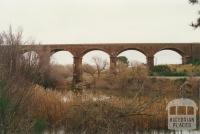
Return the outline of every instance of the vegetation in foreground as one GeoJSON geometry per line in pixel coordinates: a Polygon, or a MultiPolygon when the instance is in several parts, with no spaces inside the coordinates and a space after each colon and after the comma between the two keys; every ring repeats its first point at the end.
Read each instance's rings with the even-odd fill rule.
{"type": "Polygon", "coordinates": [[[39,65],[35,56],[29,56],[26,58],[19,56],[19,45],[24,44],[21,39],[21,31],[13,35],[11,28],[8,33],[3,32],[0,37],[1,41],[0,50],[0,134],[21,133],[19,134],[35,133],[39,134],[44,132],[51,133],[55,133],[59,132],[66,133],[133,133],[137,131],[141,132],[145,131],[149,131],[153,129],[159,130],[166,129],[167,125],[166,118],[166,104],[172,99],[178,97],[191,97],[197,100],[198,90],[198,83],[196,79],[192,78],[188,80],[175,80],[177,81],[150,79],[148,77],[149,69],[144,65],[139,65],[129,68],[125,64],[118,62],[117,75],[111,74],[105,69],[105,64],[99,58],[96,63],[96,69],[88,65],[83,65],[84,81],[79,85],[79,89],[78,93],[76,89],[70,91],[70,87],[64,90],[54,90],[60,83],[62,81],[70,78],[72,74],[68,73],[65,69],[61,69],[57,66],[50,67],[46,70],[39,65]],[[4,47],[4,45],[8,45],[8,47],[4,47]]]}
{"type": "Polygon", "coordinates": [[[199,60],[194,61],[196,62],[191,62],[190,64],[182,65],[160,65],[154,66],[153,71],[152,69],[151,75],[156,76],[200,76],[200,65],[196,63],[200,62],[199,60]]]}

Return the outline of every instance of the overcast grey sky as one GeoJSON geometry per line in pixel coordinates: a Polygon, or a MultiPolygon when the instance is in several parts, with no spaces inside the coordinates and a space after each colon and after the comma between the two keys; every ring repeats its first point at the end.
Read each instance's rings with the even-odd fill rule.
{"type": "Polygon", "coordinates": [[[84,43],[99,43],[140,42],[200,42],[200,30],[195,30],[189,26],[192,20],[196,20],[199,6],[193,6],[188,3],[188,0],[150,0],[146,1],[138,0],[0,0],[0,13],[1,19],[0,26],[0,30],[6,30],[10,24],[15,28],[21,26],[24,30],[25,39],[31,38],[42,43],[84,43]]]}

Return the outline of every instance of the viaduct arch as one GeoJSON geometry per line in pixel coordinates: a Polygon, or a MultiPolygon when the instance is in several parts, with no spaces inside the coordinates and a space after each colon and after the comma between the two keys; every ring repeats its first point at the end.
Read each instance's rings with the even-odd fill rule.
{"type": "Polygon", "coordinates": [[[29,51],[36,51],[39,55],[39,59],[41,66],[45,67],[45,65],[49,64],[50,60],[50,56],[54,53],[60,51],[67,51],[71,53],[73,55],[74,61],[73,83],[77,83],[81,82],[81,78],[82,72],[81,68],[82,64],[82,57],[88,52],[94,50],[100,50],[106,52],[110,57],[110,69],[114,74],[116,70],[116,68],[117,56],[122,52],[126,50],[135,50],[139,51],[145,55],[147,59],[147,65],[148,65],[150,69],[154,66],[154,55],[158,52],[162,50],[171,50],[175,51],[181,55],[183,64],[185,64],[189,62],[189,60],[194,59],[200,59],[200,43],[107,43],[99,44],[101,43],[97,44],[53,44],[33,45],[29,45],[19,46],[22,48],[20,48],[23,53],[29,51]]]}

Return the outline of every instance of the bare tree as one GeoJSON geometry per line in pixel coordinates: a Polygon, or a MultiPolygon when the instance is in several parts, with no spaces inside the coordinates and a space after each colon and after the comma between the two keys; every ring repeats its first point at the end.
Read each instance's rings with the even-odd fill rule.
{"type": "Polygon", "coordinates": [[[3,43],[3,38],[1,34],[0,35],[0,45],[4,44],[3,43]]]}
{"type": "Polygon", "coordinates": [[[1,134],[18,133],[29,133],[31,130],[32,123],[30,123],[31,119],[31,115],[28,113],[28,109],[25,107],[29,105],[28,104],[27,98],[29,98],[30,92],[30,86],[29,82],[26,81],[19,72],[25,69],[20,65],[22,61],[24,65],[27,64],[23,61],[22,60],[21,62],[19,45],[23,45],[25,42],[22,41],[22,30],[16,31],[18,32],[13,32],[12,27],[10,26],[8,31],[4,31],[0,33],[0,132],[1,134]],[[25,126],[21,127],[23,123],[25,126]]]}
{"type": "Polygon", "coordinates": [[[97,70],[96,70],[94,66],[93,68],[93,66],[88,64],[84,64],[82,67],[83,72],[87,73],[88,74],[92,77],[94,86],[96,83],[96,79],[95,74],[97,70]]]}
{"type": "Polygon", "coordinates": [[[93,78],[95,76],[96,70],[94,67],[88,64],[84,64],[82,68],[83,68],[83,72],[84,72],[91,75],[93,78]]]}
{"type": "Polygon", "coordinates": [[[37,65],[39,64],[39,58],[37,53],[33,51],[28,52],[24,53],[21,59],[26,61],[29,66],[34,65],[32,66],[37,65]]]}
{"type": "Polygon", "coordinates": [[[92,57],[93,62],[94,61],[96,68],[98,76],[98,78],[100,78],[101,72],[106,69],[107,63],[108,62],[100,57],[96,56],[94,57],[92,57]]]}
{"type": "Polygon", "coordinates": [[[19,59],[19,45],[23,45],[25,43],[22,40],[22,30],[18,30],[15,34],[13,31],[11,26],[10,26],[8,31],[4,31],[0,33],[0,46],[1,44],[0,53],[0,58],[1,63],[5,68],[10,69],[7,72],[7,74],[12,75],[16,70],[16,66],[18,62],[17,60],[19,59]]]}

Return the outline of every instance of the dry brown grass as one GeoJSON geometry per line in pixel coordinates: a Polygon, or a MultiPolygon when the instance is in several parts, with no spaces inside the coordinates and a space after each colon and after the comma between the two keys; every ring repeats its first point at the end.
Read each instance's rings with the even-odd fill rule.
{"type": "MultiPolygon", "coordinates": [[[[48,126],[48,130],[55,129],[53,130],[62,130],[68,133],[70,132],[75,133],[109,133],[132,132],[136,130],[162,129],[166,129],[167,125],[167,116],[166,107],[167,103],[173,99],[178,97],[178,94],[171,95],[171,91],[165,91],[163,95],[156,98],[155,94],[141,94],[134,98],[128,98],[123,95],[121,97],[118,93],[117,97],[113,92],[118,92],[118,90],[114,91],[111,93],[107,94],[107,92],[97,91],[91,91],[87,90],[82,92],[81,94],[77,94],[69,92],[62,93],[58,91],[46,90],[39,86],[34,86],[31,93],[30,101],[33,102],[30,106],[30,110],[35,118],[46,118],[49,124],[48,126]],[[66,102],[62,98],[67,96],[69,98],[66,102]]],[[[197,81],[195,80],[189,80],[188,82],[195,85],[197,81]]],[[[167,85],[164,81],[164,86],[173,84],[169,82],[167,85]]],[[[196,86],[191,89],[195,90],[196,86]]],[[[174,89],[175,85],[172,86],[174,89]]],[[[173,92],[176,93],[176,91],[173,92]]]]}
{"type": "MultiPolygon", "coordinates": [[[[63,92],[42,87],[38,85],[31,79],[33,75],[27,75],[35,69],[32,64],[27,64],[27,61],[21,62],[17,57],[18,53],[18,49],[14,48],[19,44],[19,40],[16,35],[15,45],[10,52],[8,49],[0,53],[0,65],[1,69],[0,86],[0,133],[6,134],[9,133],[34,133],[33,128],[38,128],[42,134],[44,131],[57,133],[55,132],[62,130],[66,133],[106,133],[110,134],[115,133],[133,133],[137,130],[162,129],[166,129],[166,104],[171,100],[178,97],[183,96],[191,97],[197,101],[198,101],[198,81],[194,79],[190,79],[180,88],[183,83],[182,81],[159,80],[155,79],[148,79],[148,69],[143,65],[130,68],[123,66],[118,67],[118,75],[111,75],[106,71],[101,73],[101,77],[95,82],[95,86],[77,93],[69,92],[63,92]],[[8,59],[3,58],[8,55],[8,59]],[[20,61],[20,65],[15,62],[20,61]],[[188,92],[183,92],[184,89],[188,92]]],[[[61,81],[70,75],[65,73],[65,68],[56,67],[52,70],[53,74],[58,74],[58,76],[52,76],[57,81],[61,81]]]]}
{"type": "Polygon", "coordinates": [[[44,119],[48,122],[48,126],[47,127],[49,130],[54,129],[56,129],[55,130],[60,128],[66,123],[67,113],[68,115],[68,110],[72,104],[71,102],[65,103],[63,99],[61,98],[65,97],[59,92],[57,91],[48,90],[44,90],[42,87],[38,86],[34,86],[32,90],[32,94],[31,98],[28,98],[33,102],[31,103],[30,103],[29,107],[32,114],[33,118],[38,119],[44,119]]]}
{"type": "MultiPolygon", "coordinates": [[[[132,97],[126,97],[126,95],[120,95],[119,90],[112,90],[112,92],[107,91],[103,90],[84,90],[82,93],[76,94],[72,92],[62,92],[54,90],[48,89],[45,90],[43,87],[36,85],[30,85],[28,92],[23,92],[26,90],[18,90],[15,94],[10,95],[13,99],[14,103],[19,96],[24,96],[21,106],[27,110],[24,111],[28,112],[30,117],[34,120],[39,118],[43,118],[49,123],[45,131],[54,131],[54,132],[62,130],[66,133],[122,133],[122,132],[126,133],[133,132],[137,130],[161,129],[165,129],[167,124],[166,119],[166,106],[169,101],[177,97],[176,91],[173,91],[174,95],[171,95],[171,91],[176,88],[178,92],[178,86],[171,82],[160,81],[158,86],[153,84],[152,87],[149,86],[148,93],[143,92],[134,97],[136,92],[130,92],[132,97]],[[161,92],[159,89],[164,86],[172,88],[172,89],[161,92]],[[158,90],[156,91],[150,88],[156,88],[155,86],[158,90]],[[62,98],[67,97],[67,100],[62,98]]],[[[193,85],[192,89],[194,90],[198,87],[196,84],[197,81],[193,79],[187,81],[193,85]]],[[[19,82],[19,87],[23,86],[19,82]]],[[[16,89],[20,89],[17,86],[16,89]]]]}

